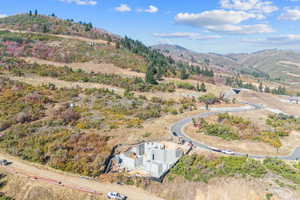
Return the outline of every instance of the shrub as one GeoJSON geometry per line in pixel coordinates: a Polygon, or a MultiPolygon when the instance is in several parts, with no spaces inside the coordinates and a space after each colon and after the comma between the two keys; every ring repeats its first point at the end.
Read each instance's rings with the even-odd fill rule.
{"type": "Polygon", "coordinates": [[[177,89],[178,88],[190,90],[195,90],[196,89],[194,85],[189,83],[183,82],[176,82],[177,89]]]}
{"type": "Polygon", "coordinates": [[[219,100],[214,94],[208,93],[210,94],[206,94],[199,97],[199,101],[208,105],[210,104],[214,104],[219,102],[219,100]]]}
{"type": "Polygon", "coordinates": [[[67,124],[72,123],[77,121],[80,117],[80,114],[76,112],[72,109],[68,109],[64,111],[63,111],[60,116],[60,117],[66,125],[67,124]]]}
{"type": "Polygon", "coordinates": [[[263,177],[267,172],[261,162],[243,157],[208,157],[206,156],[193,154],[189,156],[185,156],[171,169],[169,175],[168,173],[169,180],[173,180],[175,176],[181,176],[188,180],[198,182],[208,182],[212,178],[222,176],[232,176],[239,175],[255,177],[263,177]]]}
{"type": "Polygon", "coordinates": [[[204,132],[206,134],[212,136],[216,136],[226,140],[235,140],[239,139],[239,137],[230,127],[220,124],[204,124],[204,126],[202,126],[200,130],[204,132]]]}
{"type": "Polygon", "coordinates": [[[276,159],[270,158],[264,160],[264,165],[265,165],[267,169],[271,170],[272,172],[285,178],[295,183],[296,184],[300,184],[300,176],[299,172],[293,169],[287,164],[284,161],[276,159]]]}

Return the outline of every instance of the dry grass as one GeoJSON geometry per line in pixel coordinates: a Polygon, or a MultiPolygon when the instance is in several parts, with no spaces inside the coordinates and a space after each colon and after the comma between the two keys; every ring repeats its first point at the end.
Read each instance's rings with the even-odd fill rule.
{"type": "Polygon", "coordinates": [[[55,67],[60,67],[67,66],[75,70],[80,69],[89,73],[91,72],[100,73],[114,74],[132,77],[143,77],[146,76],[142,73],[140,73],[128,70],[129,69],[124,69],[117,67],[116,66],[112,64],[106,63],[97,64],[92,62],[80,63],[62,63],[50,61],[45,60],[31,57],[23,57],[25,58],[21,58],[27,62],[31,63],[35,63],[42,64],[57,66],[55,67]]]}
{"type": "Polygon", "coordinates": [[[64,187],[43,182],[36,181],[21,175],[16,175],[8,172],[1,169],[0,173],[4,173],[8,176],[5,179],[7,180],[7,184],[1,191],[8,195],[8,196],[12,197],[16,200],[32,200],[36,199],[43,200],[70,200],[74,199],[87,200],[104,200],[106,197],[98,195],[93,195],[68,188],[64,187]]]}
{"type": "Polygon", "coordinates": [[[154,193],[159,193],[163,197],[169,200],[183,199],[196,200],[267,200],[266,195],[271,194],[274,196],[269,200],[294,200],[299,199],[300,195],[298,191],[293,190],[286,187],[278,187],[276,183],[274,183],[274,177],[268,177],[261,179],[239,178],[216,178],[212,180],[207,184],[203,183],[191,182],[186,181],[179,177],[171,182],[164,183],[163,185],[155,184],[146,189],[154,193]]]}

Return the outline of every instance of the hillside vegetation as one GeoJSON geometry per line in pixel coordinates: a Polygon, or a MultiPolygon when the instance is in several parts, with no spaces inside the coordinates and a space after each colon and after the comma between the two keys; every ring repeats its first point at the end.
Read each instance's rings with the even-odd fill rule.
{"type": "Polygon", "coordinates": [[[32,57],[65,63],[84,62],[92,61],[98,63],[112,63],[118,67],[130,69],[138,72],[142,72],[146,73],[146,82],[152,84],[156,84],[165,77],[177,77],[183,79],[187,79],[193,75],[200,75],[208,77],[213,77],[213,71],[197,66],[190,67],[186,62],[176,62],[170,57],[168,57],[136,40],[133,40],[127,37],[124,38],[118,37],[104,31],[93,28],[92,24],[80,22],[76,23],[72,20],[63,20],[58,18],[54,15],[50,16],[29,13],[6,17],[0,20],[0,29],[27,31],[20,33],[10,32],[4,31],[0,32],[0,38],[2,50],[6,55],[15,56],[32,57]],[[100,38],[107,41],[107,44],[92,43],[76,40],[69,38],[56,37],[52,35],[69,35],[78,36],[96,39],[100,38]]]}
{"type": "Polygon", "coordinates": [[[292,187],[297,188],[297,184],[299,184],[299,169],[296,168],[280,160],[269,158],[262,161],[252,159],[244,157],[212,157],[201,155],[192,154],[192,155],[183,157],[170,172],[167,178],[170,182],[177,176],[183,177],[187,180],[195,182],[207,182],[211,179],[224,176],[231,177],[229,176],[242,177],[262,178],[269,173],[271,173],[281,177],[287,181],[290,182],[292,187]]]}
{"type": "Polygon", "coordinates": [[[282,145],[281,139],[290,135],[293,130],[300,130],[300,119],[282,114],[275,115],[269,115],[265,122],[267,128],[263,129],[257,126],[249,120],[241,117],[232,115],[227,113],[222,114],[218,114],[217,117],[209,121],[203,119],[193,120],[194,126],[198,126],[198,132],[203,133],[210,136],[216,136],[221,138],[225,140],[246,140],[261,141],[271,145],[275,148],[279,149],[282,145]]]}
{"type": "Polygon", "coordinates": [[[67,20],[63,20],[58,18],[54,15],[50,16],[28,13],[29,14],[21,14],[7,17],[0,19],[0,28],[8,28],[14,30],[18,30],[36,32],[56,34],[69,35],[79,36],[91,38],[96,39],[102,39],[108,41],[116,40],[118,37],[107,32],[106,31],[94,28],[91,23],[82,23],[84,22],[77,23],[71,19],[67,20]]]}

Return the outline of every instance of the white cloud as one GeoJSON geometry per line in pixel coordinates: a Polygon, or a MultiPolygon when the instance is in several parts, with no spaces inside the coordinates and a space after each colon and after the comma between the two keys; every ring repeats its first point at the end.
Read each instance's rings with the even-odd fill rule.
{"type": "Polygon", "coordinates": [[[279,9],[278,8],[278,7],[274,5],[272,1],[253,0],[220,0],[220,4],[222,8],[229,9],[239,10],[246,11],[251,11],[261,13],[267,13],[265,14],[271,13],[279,9]]]}
{"type": "Polygon", "coordinates": [[[116,11],[121,12],[130,12],[131,10],[131,8],[126,4],[121,4],[120,6],[115,8],[116,11]]]}
{"type": "Polygon", "coordinates": [[[266,24],[243,25],[236,25],[226,24],[228,25],[214,26],[207,26],[206,28],[211,31],[220,33],[231,34],[254,34],[271,33],[275,31],[268,25],[266,24]]]}
{"type": "Polygon", "coordinates": [[[281,35],[267,38],[263,39],[247,39],[243,40],[243,42],[255,44],[261,45],[276,46],[285,46],[300,45],[300,35],[294,34],[289,34],[285,35],[281,35]]]}
{"type": "Polygon", "coordinates": [[[215,39],[219,39],[223,37],[216,35],[203,35],[198,33],[184,32],[177,32],[175,33],[156,33],[152,34],[156,37],[163,38],[185,38],[197,40],[202,40],[215,39]]]}
{"type": "Polygon", "coordinates": [[[4,14],[0,14],[0,18],[3,18],[8,16],[4,14]]]}
{"type": "Polygon", "coordinates": [[[295,21],[300,20],[300,8],[286,8],[284,12],[285,13],[282,13],[279,17],[280,20],[286,20],[295,21]]]}
{"type": "Polygon", "coordinates": [[[239,25],[243,22],[252,19],[261,19],[261,15],[256,14],[243,11],[238,11],[230,10],[232,11],[220,10],[213,10],[211,11],[205,11],[201,13],[179,13],[175,18],[176,23],[188,25],[196,27],[203,28],[209,31],[231,34],[247,34],[264,33],[268,33],[273,32],[272,28],[265,24],[243,25],[239,25]]]}
{"type": "Polygon", "coordinates": [[[61,2],[70,3],[74,3],[78,5],[93,5],[93,6],[97,4],[97,1],[93,0],[60,0],[61,2]]]}
{"type": "Polygon", "coordinates": [[[150,13],[155,13],[159,11],[159,9],[155,6],[151,5],[148,7],[149,8],[144,11],[150,13]]]}
{"type": "Polygon", "coordinates": [[[213,25],[219,25],[234,24],[238,24],[246,20],[253,19],[258,19],[260,18],[256,14],[244,12],[245,11],[233,11],[217,10],[214,10],[210,11],[205,11],[201,13],[180,13],[174,18],[177,23],[190,25],[193,26],[203,27],[213,25]]]}

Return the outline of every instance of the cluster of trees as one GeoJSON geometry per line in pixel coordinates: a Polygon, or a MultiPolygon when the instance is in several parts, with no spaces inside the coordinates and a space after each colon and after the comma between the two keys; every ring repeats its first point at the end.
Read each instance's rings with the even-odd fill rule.
{"type": "Polygon", "coordinates": [[[241,88],[249,89],[253,90],[258,91],[257,87],[251,83],[245,83],[240,79],[239,75],[235,77],[227,77],[225,83],[225,85],[232,87],[241,88]]]}
{"type": "Polygon", "coordinates": [[[288,94],[287,89],[283,86],[279,86],[276,88],[271,88],[267,86],[264,86],[262,82],[260,82],[258,87],[251,83],[246,83],[241,80],[238,74],[236,77],[227,77],[225,83],[227,85],[233,87],[249,89],[256,91],[264,92],[266,93],[270,93],[278,95],[286,95],[288,94]]]}
{"type": "Polygon", "coordinates": [[[161,80],[163,76],[173,75],[178,77],[183,80],[187,79],[192,75],[201,75],[209,77],[214,77],[214,72],[206,67],[205,68],[201,68],[197,66],[190,66],[187,64],[179,62],[176,63],[171,57],[167,57],[158,51],[150,48],[145,45],[141,42],[136,40],[129,39],[126,35],[126,37],[117,42],[116,47],[119,48],[123,47],[134,53],[142,56],[146,58],[148,64],[145,81],[151,84],[158,84],[158,81],[161,80]]]}
{"type": "Polygon", "coordinates": [[[166,57],[162,54],[156,50],[154,50],[148,47],[141,42],[140,41],[131,39],[126,36],[120,40],[117,45],[118,47],[122,47],[136,54],[143,56],[147,61],[148,64],[145,81],[151,84],[158,84],[157,80],[161,80],[164,75],[168,72],[176,73],[174,69],[172,69],[172,66],[175,62],[172,58],[168,57],[166,57]]]}
{"type": "Polygon", "coordinates": [[[269,74],[268,74],[264,72],[259,70],[260,69],[249,68],[245,68],[240,71],[242,75],[243,74],[247,74],[257,78],[263,78],[268,79],[270,78],[269,74]]]}
{"type": "MultiPolygon", "coordinates": [[[[34,14],[34,16],[37,16],[38,15],[38,11],[39,10],[35,9],[34,14]]],[[[28,16],[33,16],[33,13],[31,9],[28,14],[30,15],[28,16]]]]}
{"type": "Polygon", "coordinates": [[[259,87],[259,91],[261,92],[270,93],[278,95],[287,95],[287,91],[285,87],[281,86],[279,86],[276,88],[271,89],[271,88],[267,86],[263,86],[263,84],[264,83],[260,82],[259,87]]]}

